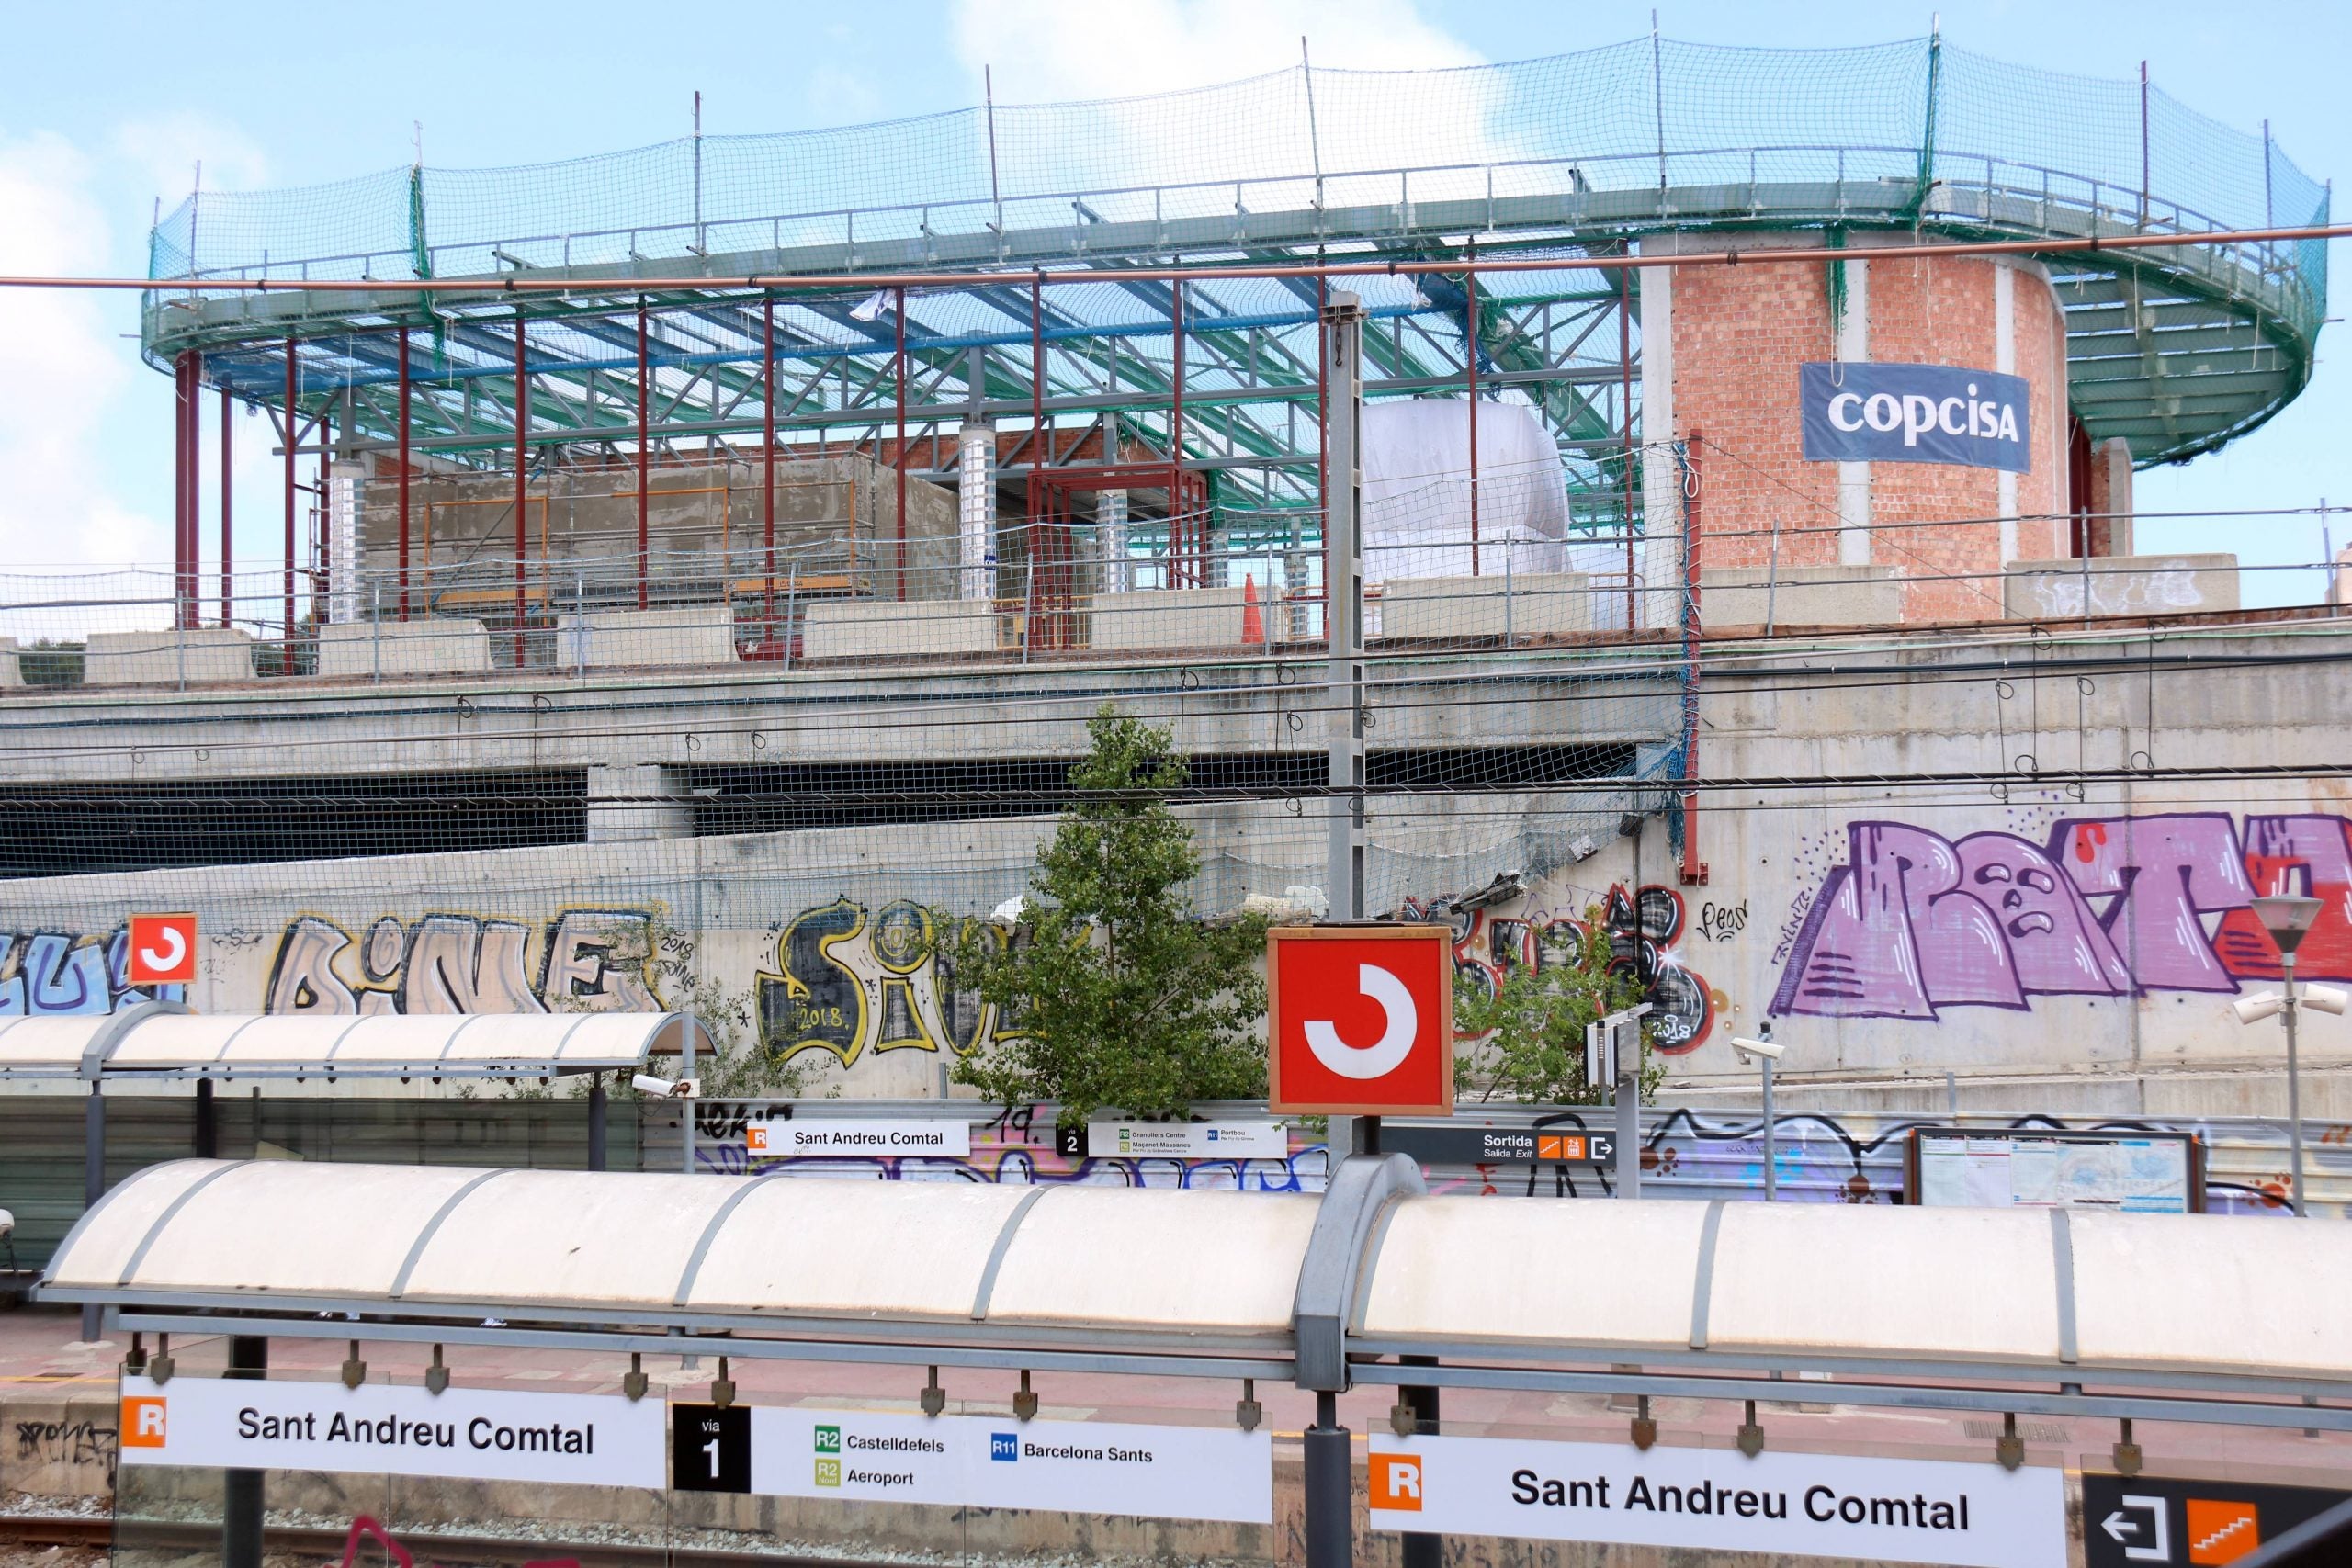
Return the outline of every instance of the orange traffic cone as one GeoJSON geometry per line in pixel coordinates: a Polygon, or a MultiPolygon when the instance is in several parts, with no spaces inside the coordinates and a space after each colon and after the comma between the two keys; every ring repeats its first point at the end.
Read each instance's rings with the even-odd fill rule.
{"type": "Polygon", "coordinates": [[[1267,639],[1254,578],[1245,578],[1245,600],[1243,609],[1241,639],[1244,645],[1263,645],[1267,639]]]}

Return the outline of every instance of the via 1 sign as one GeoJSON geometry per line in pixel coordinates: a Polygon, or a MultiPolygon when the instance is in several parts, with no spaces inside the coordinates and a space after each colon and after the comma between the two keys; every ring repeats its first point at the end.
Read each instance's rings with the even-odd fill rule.
{"type": "Polygon", "coordinates": [[[1749,1459],[1736,1450],[1435,1437],[1396,1438],[1376,1433],[1368,1458],[1368,1521],[1374,1530],[1630,1544],[1774,1557],[1824,1556],[1868,1562],[1949,1564],[1962,1568],[2065,1568],[2068,1559],[2064,1472],[2041,1466],[2009,1472],[1989,1461],[1979,1463],[1769,1452],[1749,1459]]]}
{"type": "Polygon", "coordinates": [[[1453,1114],[1453,963],[1451,929],[1442,925],[1363,925],[1274,928],[1268,932],[1269,1110],[1278,1114],[1453,1114]]]}

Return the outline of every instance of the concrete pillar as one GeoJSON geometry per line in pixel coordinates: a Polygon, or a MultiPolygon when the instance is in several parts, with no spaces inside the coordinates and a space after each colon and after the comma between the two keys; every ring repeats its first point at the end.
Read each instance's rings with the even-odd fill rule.
{"type": "Polygon", "coordinates": [[[588,841],[594,843],[635,840],[687,838],[694,835],[693,813],[682,770],[658,764],[597,765],[586,771],[589,803],[587,817],[588,841]]]}
{"type": "Polygon", "coordinates": [[[2132,516],[2134,509],[2132,460],[2128,440],[2117,435],[2094,447],[2094,511],[2104,515],[2093,524],[2094,554],[2126,557],[2134,553],[2132,516]]]}
{"type": "Polygon", "coordinates": [[[1123,489],[1099,492],[1097,499],[1097,542],[1102,568],[1102,591],[1107,594],[1130,592],[1133,570],[1129,562],[1128,492],[1123,489]]]}
{"type": "Polygon", "coordinates": [[[959,599],[992,601],[996,592],[997,551],[997,515],[995,477],[996,435],[991,425],[978,422],[963,423],[958,434],[959,599]]]}
{"type": "Polygon", "coordinates": [[[366,471],[363,464],[344,459],[329,467],[325,508],[329,585],[328,619],[334,624],[348,624],[366,617],[366,600],[358,591],[356,576],[358,559],[359,508],[366,471]]]}
{"type": "MultiPolygon", "coordinates": [[[[1866,461],[1838,464],[1838,505],[1839,519],[1839,564],[1867,566],[1872,559],[1871,516],[1871,464],[1866,461]]],[[[1838,264],[1844,269],[1845,310],[1836,325],[1835,356],[1842,363],[1856,364],[1870,360],[1869,302],[1869,262],[1860,256],[1838,264]]]]}
{"type": "MultiPolygon", "coordinates": [[[[1674,271],[1656,266],[1637,272],[1642,375],[1642,439],[1641,468],[1643,520],[1641,625],[1653,628],[1679,624],[1682,501],[1680,468],[1669,446],[1680,434],[1675,394],[1674,271]]],[[[1642,242],[1640,250],[1673,249],[1672,237],[1642,242]]]]}

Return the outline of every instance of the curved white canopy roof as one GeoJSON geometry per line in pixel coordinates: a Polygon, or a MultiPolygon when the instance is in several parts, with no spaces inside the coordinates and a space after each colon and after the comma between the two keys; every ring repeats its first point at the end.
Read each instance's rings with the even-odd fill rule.
{"type": "Polygon", "coordinates": [[[46,1281],[52,1289],[187,1304],[367,1310],[661,1324],[826,1318],[1169,1331],[1228,1339],[1283,1338],[1317,1202],[1308,1197],[1065,1187],[823,1182],[800,1179],[189,1160],[148,1168],[107,1194],[58,1249],[46,1281]]]}
{"type": "Polygon", "coordinates": [[[2076,1377],[2104,1369],[2352,1380],[2352,1235],[2344,1227],[2213,1216],[1796,1203],[1612,1202],[1419,1196],[1395,1204],[1357,1300],[1356,1348],[1406,1351],[1475,1346],[1485,1354],[1572,1348],[1615,1360],[1711,1355],[1978,1363],[2039,1368],[2076,1377]]]}
{"type": "Polygon", "coordinates": [[[150,1003],[114,1013],[81,1017],[0,1019],[0,1077],[89,1078],[127,1073],[185,1077],[506,1077],[595,1071],[624,1071],[642,1066],[650,1055],[679,1053],[691,1021],[685,1014],[637,1012],[438,1015],[193,1014],[175,1004],[150,1003]]]}

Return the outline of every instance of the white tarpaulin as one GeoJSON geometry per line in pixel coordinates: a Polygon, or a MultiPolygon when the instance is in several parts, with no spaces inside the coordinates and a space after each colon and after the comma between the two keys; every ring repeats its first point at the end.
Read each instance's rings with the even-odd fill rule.
{"type": "MultiPolygon", "coordinates": [[[[1369,581],[1473,575],[1470,521],[1470,401],[1460,399],[1417,399],[1367,403],[1362,421],[1365,576],[1369,581]]],[[[1506,558],[1512,572],[1555,572],[1562,570],[1567,519],[1564,470],[1553,438],[1533,409],[1521,402],[1480,400],[1477,412],[1479,574],[1504,575],[1506,558]]]]}

